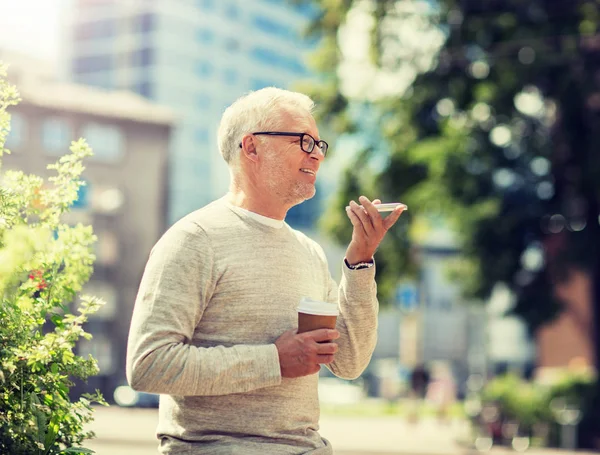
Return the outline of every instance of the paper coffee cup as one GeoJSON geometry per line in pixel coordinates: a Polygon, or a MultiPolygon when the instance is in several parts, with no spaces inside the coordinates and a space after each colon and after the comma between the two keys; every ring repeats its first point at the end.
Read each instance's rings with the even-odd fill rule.
{"type": "Polygon", "coordinates": [[[318,329],[325,328],[335,329],[336,324],[336,320],[339,313],[339,309],[337,304],[314,300],[307,297],[302,297],[297,308],[298,314],[298,333],[301,333],[318,329]]]}

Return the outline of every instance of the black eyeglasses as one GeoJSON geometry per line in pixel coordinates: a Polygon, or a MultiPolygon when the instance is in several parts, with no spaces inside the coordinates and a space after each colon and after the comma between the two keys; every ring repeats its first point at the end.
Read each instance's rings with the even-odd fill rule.
{"type": "MultiPolygon", "coordinates": [[[[300,143],[302,151],[311,154],[314,150],[315,146],[318,146],[322,153],[324,157],[327,155],[328,147],[328,143],[322,140],[317,140],[308,133],[286,132],[255,132],[251,134],[258,135],[285,136],[296,137],[300,137],[300,143]]],[[[240,147],[242,146],[240,143],[240,147]]]]}

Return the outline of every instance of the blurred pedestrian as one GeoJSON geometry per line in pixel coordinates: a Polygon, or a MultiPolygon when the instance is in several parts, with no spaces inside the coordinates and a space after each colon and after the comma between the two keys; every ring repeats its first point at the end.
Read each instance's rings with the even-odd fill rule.
{"type": "Polygon", "coordinates": [[[151,252],[136,299],[128,344],[127,375],[133,389],[161,394],[158,425],[159,451],[165,454],[332,454],[331,444],[318,433],[319,404],[317,390],[319,365],[325,365],[340,378],[357,378],[369,363],[375,345],[378,309],[373,255],[388,229],[396,222],[405,207],[400,206],[384,218],[366,196],[350,202],[346,212],[354,230],[342,265],[343,272],[339,289],[329,274],[327,261],[321,246],[284,222],[288,209],[314,196],[316,175],[329,147],[321,138],[312,114],[313,102],[305,95],[268,87],[239,98],[224,112],[219,129],[218,148],[230,168],[231,182],[228,194],[178,221],[162,236],[151,252]],[[338,304],[340,311],[336,329],[323,329],[297,334],[296,306],[302,296],[338,304]]]}
{"type": "Polygon", "coordinates": [[[409,403],[410,407],[409,416],[409,421],[413,422],[413,423],[418,421],[419,417],[430,379],[430,375],[428,370],[425,365],[419,363],[413,370],[410,376],[410,390],[409,403]]]}
{"type": "Polygon", "coordinates": [[[411,375],[411,389],[414,395],[422,400],[425,396],[426,391],[430,380],[430,375],[428,370],[425,365],[419,364],[414,369],[411,375]]]}
{"type": "Polygon", "coordinates": [[[435,408],[440,422],[447,422],[450,408],[456,402],[456,384],[450,367],[444,362],[435,362],[432,368],[431,379],[428,386],[426,395],[427,399],[435,408]]]}

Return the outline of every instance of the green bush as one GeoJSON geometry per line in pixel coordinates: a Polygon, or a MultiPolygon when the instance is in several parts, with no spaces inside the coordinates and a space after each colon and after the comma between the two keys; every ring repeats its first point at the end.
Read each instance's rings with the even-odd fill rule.
{"type": "Polygon", "coordinates": [[[15,455],[43,455],[89,453],[93,451],[77,446],[94,434],[84,431],[84,425],[92,420],[92,402],[105,403],[100,394],[86,395],[76,401],[71,400],[69,393],[75,379],[85,379],[98,372],[97,362],[92,357],[84,358],[75,355],[74,348],[80,338],[92,338],[82,328],[89,315],[97,311],[103,302],[91,296],[80,296],[77,314],[70,313],[77,295],[91,275],[93,262],[92,246],[96,239],[90,226],[70,226],[62,222],[62,217],[77,198],[84,157],[91,155],[91,150],[83,139],[71,145],[71,153],[60,158],[56,164],[47,167],[56,173],[46,182],[40,177],[17,171],[2,172],[2,156],[9,151],[3,148],[10,128],[10,116],[6,108],[19,102],[18,91],[6,81],[6,67],[0,63],[0,399],[0,453],[15,455]]]}
{"type": "MultiPolygon", "coordinates": [[[[543,386],[534,382],[529,382],[515,375],[509,374],[497,377],[490,381],[485,387],[482,393],[482,399],[484,403],[493,403],[498,407],[502,421],[517,422],[522,433],[532,435],[535,425],[546,425],[549,431],[548,440],[549,445],[558,446],[560,443],[560,430],[558,421],[559,417],[558,412],[560,406],[569,406],[580,410],[580,433],[598,422],[598,410],[595,404],[596,390],[597,386],[594,378],[590,373],[566,372],[552,384],[543,386]]],[[[591,445],[584,436],[582,443],[586,446],[591,445]]]]}
{"type": "Polygon", "coordinates": [[[507,420],[518,422],[521,429],[526,432],[530,432],[534,424],[544,421],[547,421],[550,416],[547,405],[547,391],[512,374],[509,374],[492,379],[487,385],[483,392],[483,402],[493,402],[497,404],[503,417],[507,420]]]}
{"type": "Polygon", "coordinates": [[[552,439],[557,446],[559,442],[559,425],[556,421],[558,420],[556,405],[562,406],[567,405],[579,409],[580,413],[578,427],[578,441],[581,448],[598,448],[594,439],[598,437],[598,433],[600,418],[600,413],[598,407],[598,387],[593,376],[585,373],[572,373],[566,375],[558,380],[548,391],[547,404],[550,412],[553,416],[552,439]]]}

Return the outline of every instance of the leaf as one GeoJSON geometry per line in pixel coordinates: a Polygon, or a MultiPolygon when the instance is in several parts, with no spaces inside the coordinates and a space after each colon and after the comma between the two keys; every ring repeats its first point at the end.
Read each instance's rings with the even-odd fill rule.
{"type": "Polygon", "coordinates": [[[30,410],[34,417],[37,429],[37,441],[40,442],[44,441],[46,433],[48,420],[46,414],[41,411],[40,408],[41,403],[38,397],[35,393],[31,393],[29,398],[30,400],[30,410]]]}
{"type": "Polygon", "coordinates": [[[49,425],[48,426],[48,430],[44,442],[44,446],[47,454],[56,441],[56,438],[60,427],[58,423],[59,418],[56,414],[55,416],[53,416],[49,425]]]}
{"type": "Polygon", "coordinates": [[[96,452],[90,449],[77,447],[71,447],[69,448],[64,450],[59,454],[91,454],[96,453],[96,452]]]}
{"type": "Polygon", "coordinates": [[[63,316],[58,314],[53,314],[50,318],[54,325],[59,328],[63,328],[64,326],[63,320],[63,316]]]}

